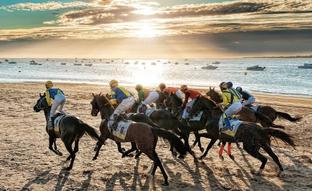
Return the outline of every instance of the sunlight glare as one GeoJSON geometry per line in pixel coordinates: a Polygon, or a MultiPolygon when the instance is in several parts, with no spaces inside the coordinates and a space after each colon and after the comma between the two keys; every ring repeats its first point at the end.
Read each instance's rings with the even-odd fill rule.
{"type": "MultiPolygon", "coordinates": [[[[159,83],[163,81],[163,77],[164,67],[162,64],[155,65],[155,66],[148,64],[145,66],[140,66],[134,70],[132,74],[134,83],[137,84],[141,84],[144,86],[152,87],[156,87],[159,83]]],[[[143,60],[142,62],[144,62],[143,60]]]]}

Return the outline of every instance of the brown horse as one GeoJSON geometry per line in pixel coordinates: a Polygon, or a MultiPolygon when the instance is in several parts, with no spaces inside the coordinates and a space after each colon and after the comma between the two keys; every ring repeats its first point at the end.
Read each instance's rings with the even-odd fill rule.
{"type": "MultiPolygon", "coordinates": [[[[103,106],[104,104],[103,116],[104,120],[102,120],[100,127],[101,135],[100,137],[103,144],[108,138],[117,142],[134,142],[139,150],[148,156],[154,163],[153,168],[151,174],[155,175],[156,168],[159,167],[164,177],[164,181],[163,185],[168,185],[168,177],[156,152],[156,147],[158,136],[168,140],[169,142],[177,151],[183,158],[186,154],[187,150],[184,145],[182,141],[176,136],[168,131],[162,129],[154,128],[148,124],[139,122],[130,124],[129,126],[124,140],[121,139],[113,135],[108,127],[108,121],[114,110],[113,106],[110,103],[108,99],[104,96],[102,96],[103,106]]],[[[94,95],[96,99],[100,95],[94,95]]],[[[98,148],[96,155],[98,155],[99,150],[98,148]]]]}
{"type": "MultiPolygon", "coordinates": [[[[243,121],[254,122],[259,122],[263,127],[267,127],[284,128],[283,126],[273,124],[277,117],[282,117],[280,118],[286,119],[292,122],[295,122],[301,119],[301,117],[292,117],[287,113],[277,111],[273,108],[269,106],[265,106],[259,105],[257,111],[255,112],[251,109],[247,107],[243,107],[243,108],[238,114],[238,118],[243,121]],[[270,120],[268,122],[267,118],[268,119],[270,120]]],[[[205,94],[210,97],[210,99],[217,103],[221,103],[222,101],[222,96],[218,92],[213,89],[215,88],[209,88],[209,91],[205,94]]]]}
{"type": "MultiPolygon", "coordinates": [[[[264,128],[260,126],[255,123],[247,122],[242,122],[239,127],[234,137],[232,137],[222,133],[219,133],[219,120],[223,112],[218,107],[217,109],[214,102],[205,97],[201,96],[196,99],[191,109],[190,115],[193,115],[199,111],[204,111],[208,113],[209,117],[206,128],[207,130],[207,137],[215,136],[223,142],[243,142],[243,148],[247,153],[261,161],[262,163],[260,167],[259,173],[261,173],[265,166],[267,162],[267,158],[260,153],[259,150],[261,148],[272,158],[279,168],[279,173],[284,170],[278,158],[271,148],[270,143],[271,137],[275,137],[292,146],[295,146],[291,136],[284,132],[280,130],[271,128],[264,128]]],[[[212,145],[209,145],[203,156],[205,156],[212,145]]]]}

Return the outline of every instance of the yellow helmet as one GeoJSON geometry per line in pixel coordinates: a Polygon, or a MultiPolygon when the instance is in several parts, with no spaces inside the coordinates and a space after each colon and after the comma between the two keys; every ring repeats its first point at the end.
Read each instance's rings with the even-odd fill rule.
{"type": "Polygon", "coordinates": [[[138,92],[139,91],[143,89],[143,86],[141,84],[137,84],[135,88],[138,92]]]}
{"type": "Polygon", "coordinates": [[[182,92],[186,90],[187,90],[188,86],[187,88],[187,85],[181,85],[180,89],[181,89],[182,92]]]}
{"type": "Polygon", "coordinates": [[[53,85],[52,81],[46,81],[45,84],[46,88],[48,89],[53,87],[53,85]]]}
{"type": "Polygon", "coordinates": [[[118,81],[116,80],[111,80],[109,83],[110,87],[113,88],[118,86],[118,81]]]}

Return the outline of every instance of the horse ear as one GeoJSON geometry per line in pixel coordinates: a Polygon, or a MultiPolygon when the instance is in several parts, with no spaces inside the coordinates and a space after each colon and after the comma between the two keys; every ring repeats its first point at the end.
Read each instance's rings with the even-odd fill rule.
{"type": "Polygon", "coordinates": [[[100,91],[99,96],[101,96],[102,92],[101,93],[100,91]]]}
{"type": "Polygon", "coordinates": [[[92,96],[95,97],[95,95],[96,94],[92,93],[92,96]]]}
{"type": "Polygon", "coordinates": [[[215,90],[215,88],[214,86],[212,90],[215,90]]]}
{"type": "Polygon", "coordinates": [[[39,93],[39,96],[42,97],[42,95],[43,94],[39,93]]]}
{"type": "Polygon", "coordinates": [[[211,90],[211,86],[209,86],[209,92],[211,90]]]}

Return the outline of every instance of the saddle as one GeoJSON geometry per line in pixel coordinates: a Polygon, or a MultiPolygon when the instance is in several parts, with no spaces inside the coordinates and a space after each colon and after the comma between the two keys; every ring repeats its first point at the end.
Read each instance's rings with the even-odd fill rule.
{"type": "Polygon", "coordinates": [[[57,113],[55,116],[51,117],[52,123],[53,132],[55,137],[58,138],[61,136],[60,127],[60,123],[62,120],[66,115],[63,113],[57,113]]]}
{"type": "Polygon", "coordinates": [[[224,125],[224,118],[225,117],[221,116],[219,122],[219,128],[220,134],[222,133],[228,135],[232,137],[235,137],[237,131],[242,122],[236,118],[233,118],[230,120],[231,128],[232,129],[224,128],[225,123],[224,125]]]}

